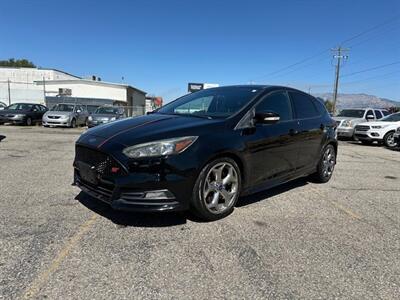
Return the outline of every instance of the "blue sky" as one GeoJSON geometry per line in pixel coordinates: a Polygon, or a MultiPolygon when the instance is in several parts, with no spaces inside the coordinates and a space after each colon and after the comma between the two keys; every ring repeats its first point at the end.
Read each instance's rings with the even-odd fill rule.
{"type": "Polygon", "coordinates": [[[365,93],[400,100],[400,0],[341,0],[329,1],[316,0],[212,1],[207,0],[187,1],[170,0],[166,1],[91,1],[87,0],[75,1],[39,1],[2,0],[0,12],[1,25],[0,60],[12,57],[29,59],[39,66],[60,69],[80,76],[99,75],[104,81],[121,82],[122,75],[126,82],[153,94],[162,96],[168,101],[186,92],[188,82],[209,82],[223,85],[232,84],[261,83],[289,85],[312,92],[328,92],[332,90],[334,71],[331,52],[327,50],[343,41],[379,24],[385,24],[342,45],[350,48],[349,58],[343,66],[340,92],[365,93]],[[279,73],[274,72],[309,57],[315,57],[279,73]],[[394,64],[369,71],[363,71],[390,63],[394,64]]]}

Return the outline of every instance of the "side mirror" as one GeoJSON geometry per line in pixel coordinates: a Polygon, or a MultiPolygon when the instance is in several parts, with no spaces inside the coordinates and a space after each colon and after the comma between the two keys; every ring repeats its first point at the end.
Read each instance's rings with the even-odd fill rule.
{"type": "Polygon", "coordinates": [[[372,120],[376,118],[371,114],[367,115],[366,118],[368,120],[372,120]]]}
{"type": "Polygon", "coordinates": [[[78,109],[76,112],[79,113],[83,112],[82,111],[78,109]]]}
{"type": "Polygon", "coordinates": [[[279,122],[280,118],[279,114],[272,112],[259,112],[255,114],[255,119],[256,123],[267,124],[274,124],[278,122],[279,122]]]}

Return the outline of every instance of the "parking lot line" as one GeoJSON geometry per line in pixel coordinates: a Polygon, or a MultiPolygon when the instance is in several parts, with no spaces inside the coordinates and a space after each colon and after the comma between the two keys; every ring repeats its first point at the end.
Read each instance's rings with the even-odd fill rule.
{"type": "Polygon", "coordinates": [[[95,222],[98,216],[97,214],[93,214],[88,220],[80,225],[78,231],[70,239],[58,253],[51,263],[48,268],[41,272],[31,284],[25,291],[22,298],[25,299],[31,299],[35,297],[43,285],[45,285],[50,277],[58,268],[62,262],[68,255],[71,251],[77,244],[84,235],[84,234],[88,232],[95,222]]]}
{"type": "Polygon", "coordinates": [[[346,207],[342,205],[337,202],[326,199],[322,193],[317,189],[313,187],[311,189],[325,200],[335,207],[348,215],[354,219],[359,220],[363,219],[362,218],[361,216],[354,212],[349,208],[346,207]]]}

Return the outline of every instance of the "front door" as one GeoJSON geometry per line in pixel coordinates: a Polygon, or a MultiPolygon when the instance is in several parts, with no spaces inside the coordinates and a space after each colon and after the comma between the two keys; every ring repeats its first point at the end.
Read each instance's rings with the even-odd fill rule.
{"type": "Polygon", "coordinates": [[[297,144],[298,140],[296,133],[297,123],[293,118],[292,107],[286,91],[277,91],[264,97],[255,107],[256,112],[273,112],[279,114],[280,120],[274,124],[256,124],[254,134],[250,136],[247,146],[249,156],[248,160],[250,163],[250,178],[254,185],[260,184],[268,180],[283,177],[294,171],[296,166],[298,148],[297,144]]]}

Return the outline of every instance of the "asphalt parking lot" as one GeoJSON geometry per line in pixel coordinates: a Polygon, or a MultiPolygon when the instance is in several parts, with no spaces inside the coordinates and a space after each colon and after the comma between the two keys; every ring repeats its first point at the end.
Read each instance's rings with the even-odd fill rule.
{"type": "Polygon", "coordinates": [[[56,129],[36,127],[0,126],[0,134],[7,136],[0,144],[0,299],[208,299],[212,298],[283,299],[349,298],[354,299],[398,299],[400,292],[400,153],[376,146],[364,146],[346,142],[340,142],[338,161],[334,176],[328,184],[320,185],[301,179],[272,190],[240,199],[239,205],[228,218],[213,223],[202,223],[184,213],[146,215],[111,211],[107,206],[80,193],[78,188],[71,186],[73,170],[74,142],[84,129],[56,129]]]}

